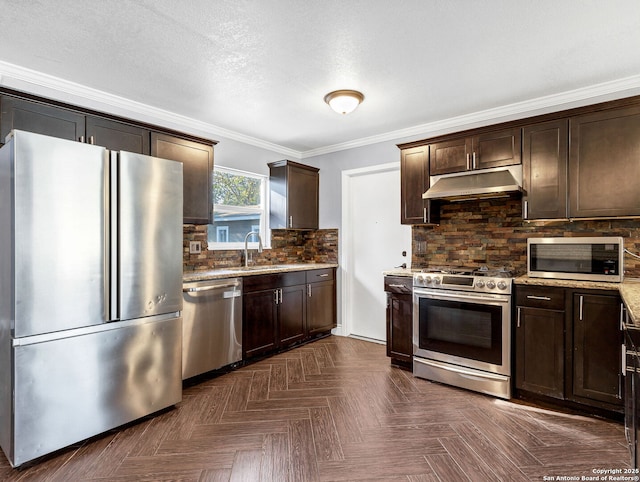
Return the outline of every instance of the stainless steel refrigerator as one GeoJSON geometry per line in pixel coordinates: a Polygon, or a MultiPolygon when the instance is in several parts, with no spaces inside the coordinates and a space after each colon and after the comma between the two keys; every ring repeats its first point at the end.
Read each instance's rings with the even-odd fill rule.
{"type": "Polygon", "coordinates": [[[102,147],[13,130],[0,152],[0,445],[13,467],[172,405],[181,400],[182,214],[182,163],[125,152],[111,152],[102,147]]]}

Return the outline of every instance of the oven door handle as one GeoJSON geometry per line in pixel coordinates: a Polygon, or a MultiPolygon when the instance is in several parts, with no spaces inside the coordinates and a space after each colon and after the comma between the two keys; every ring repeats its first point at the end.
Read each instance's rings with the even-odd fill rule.
{"type": "Polygon", "coordinates": [[[500,297],[471,295],[467,294],[444,293],[439,291],[437,294],[433,293],[427,293],[414,290],[414,294],[419,297],[441,300],[455,300],[472,301],[483,302],[485,303],[489,301],[503,303],[509,303],[510,299],[509,295],[497,295],[500,297]]]}

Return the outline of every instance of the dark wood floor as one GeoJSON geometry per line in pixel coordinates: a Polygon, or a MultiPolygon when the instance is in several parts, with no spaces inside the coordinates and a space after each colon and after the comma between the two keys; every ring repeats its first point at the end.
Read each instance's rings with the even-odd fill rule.
{"type": "Polygon", "coordinates": [[[544,476],[591,476],[594,468],[621,468],[629,466],[623,426],[614,422],[553,412],[518,403],[509,402],[415,378],[409,373],[389,366],[384,346],[358,340],[332,336],[187,388],[177,408],[61,452],[25,469],[11,469],[2,455],[0,480],[100,481],[338,481],[369,480],[392,481],[516,481],[543,480],[544,476]]]}

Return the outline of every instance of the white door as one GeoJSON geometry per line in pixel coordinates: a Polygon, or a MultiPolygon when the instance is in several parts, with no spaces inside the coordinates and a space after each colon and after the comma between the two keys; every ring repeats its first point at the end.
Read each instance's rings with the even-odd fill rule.
{"type": "Polygon", "coordinates": [[[386,342],[386,297],[384,291],[384,278],[382,272],[404,263],[409,265],[411,257],[411,230],[410,226],[400,224],[400,175],[399,162],[343,172],[343,228],[344,244],[342,264],[344,270],[343,309],[343,329],[347,334],[386,342]],[[404,250],[407,257],[401,256],[404,250]]]}

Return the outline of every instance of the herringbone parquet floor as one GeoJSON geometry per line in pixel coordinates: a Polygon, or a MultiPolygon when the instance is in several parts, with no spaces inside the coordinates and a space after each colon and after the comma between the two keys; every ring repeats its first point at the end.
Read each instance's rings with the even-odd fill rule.
{"type": "Polygon", "coordinates": [[[410,373],[390,367],[384,346],[359,340],[332,336],[186,388],[178,407],[50,456],[37,464],[18,470],[10,469],[3,456],[0,465],[0,480],[87,481],[344,481],[367,480],[390,481],[524,481],[563,476],[594,476],[594,469],[615,469],[628,467],[628,455],[622,424],[550,411],[518,403],[509,402],[415,378],[410,373]]]}

